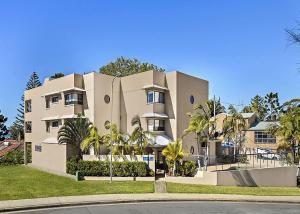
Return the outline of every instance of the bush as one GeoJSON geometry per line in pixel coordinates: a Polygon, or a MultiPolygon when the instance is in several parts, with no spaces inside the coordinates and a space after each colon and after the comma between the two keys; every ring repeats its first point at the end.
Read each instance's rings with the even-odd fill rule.
{"type": "Polygon", "coordinates": [[[24,162],[24,154],[23,150],[15,150],[13,151],[12,151],[6,154],[2,157],[0,159],[0,165],[10,165],[23,164],[24,162]]]}
{"type": "Polygon", "coordinates": [[[288,153],[285,159],[286,159],[286,163],[290,165],[294,165],[294,164],[298,165],[299,161],[299,156],[295,156],[294,158],[294,162],[293,160],[293,156],[292,153],[288,153]]]}
{"type": "MultiPolygon", "coordinates": [[[[186,176],[187,177],[191,177],[195,176],[196,172],[197,172],[198,164],[196,161],[185,161],[181,162],[177,162],[176,167],[176,175],[186,176]]],[[[169,161],[167,161],[167,167],[166,171],[168,175],[172,175],[173,174],[172,170],[173,172],[174,163],[169,161]]]]}
{"type": "Polygon", "coordinates": [[[237,156],[238,163],[239,162],[243,164],[248,164],[249,163],[247,157],[247,155],[245,154],[241,154],[237,156]]]}
{"type": "MultiPolygon", "coordinates": [[[[76,171],[78,171],[84,176],[109,176],[110,174],[110,165],[108,161],[86,161],[80,160],[72,159],[67,162],[67,173],[75,175],[76,171]]],[[[141,177],[152,176],[154,175],[153,171],[149,169],[147,163],[143,162],[131,162],[126,161],[122,162],[113,162],[113,176],[124,177],[141,177]]]]}

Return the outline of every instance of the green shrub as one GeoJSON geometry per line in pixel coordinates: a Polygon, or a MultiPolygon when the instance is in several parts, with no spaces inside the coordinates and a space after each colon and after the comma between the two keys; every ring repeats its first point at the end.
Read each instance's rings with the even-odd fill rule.
{"type": "Polygon", "coordinates": [[[247,155],[245,154],[241,154],[237,156],[237,161],[243,164],[248,164],[249,163],[247,157],[247,155]]]}
{"type": "MultiPolygon", "coordinates": [[[[108,161],[87,161],[72,159],[70,159],[67,163],[67,173],[75,175],[76,171],[80,171],[81,174],[85,176],[109,176],[110,174],[110,165],[108,161]]],[[[153,176],[154,172],[150,170],[146,162],[131,162],[125,161],[123,162],[113,162],[113,176],[122,177],[140,177],[153,176]]]]}
{"type": "Polygon", "coordinates": [[[2,157],[0,159],[0,165],[10,165],[23,164],[24,162],[24,154],[23,150],[14,150],[6,154],[2,157]]]}
{"type": "Polygon", "coordinates": [[[195,175],[197,171],[197,163],[194,161],[186,161],[182,163],[183,167],[183,175],[186,176],[191,177],[195,176],[195,175]]]}
{"type": "Polygon", "coordinates": [[[299,156],[295,156],[294,158],[294,162],[293,159],[293,154],[292,153],[288,153],[286,157],[286,163],[290,165],[292,165],[297,164],[298,166],[299,160],[299,156]]]}
{"type": "Polygon", "coordinates": [[[196,176],[195,175],[197,171],[198,165],[197,167],[197,162],[195,161],[184,161],[179,165],[178,170],[179,174],[183,176],[190,177],[196,176]]]}

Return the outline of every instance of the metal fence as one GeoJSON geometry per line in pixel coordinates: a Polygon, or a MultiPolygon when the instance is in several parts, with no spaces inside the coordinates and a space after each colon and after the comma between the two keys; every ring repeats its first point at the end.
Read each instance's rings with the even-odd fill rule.
{"type": "Polygon", "coordinates": [[[254,153],[246,153],[242,154],[230,155],[212,156],[206,157],[202,155],[190,157],[187,159],[197,161],[201,166],[203,168],[207,168],[208,171],[231,170],[237,169],[260,168],[268,168],[277,167],[290,166],[299,165],[294,163],[288,158],[287,154],[283,154],[273,153],[269,153],[260,154],[254,153]]]}

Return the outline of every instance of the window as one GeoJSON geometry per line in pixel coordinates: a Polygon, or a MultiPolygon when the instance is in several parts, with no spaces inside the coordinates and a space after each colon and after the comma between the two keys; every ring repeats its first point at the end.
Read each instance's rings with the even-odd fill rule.
{"type": "Polygon", "coordinates": [[[193,104],[194,104],[194,96],[192,94],[190,97],[190,103],[193,104]]]}
{"type": "Polygon", "coordinates": [[[193,146],[191,146],[190,150],[190,154],[194,154],[195,151],[193,146]]]}
{"type": "Polygon", "coordinates": [[[26,100],[25,103],[25,110],[26,114],[27,112],[31,112],[32,111],[31,100],[26,100]]]}
{"type": "Polygon", "coordinates": [[[50,99],[48,98],[46,98],[46,107],[47,109],[50,108],[50,99]]]}
{"type": "Polygon", "coordinates": [[[25,132],[27,133],[31,133],[32,131],[32,122],[31,121],[27,121],[26,123],[25,121],[25,132]]]}
{"type": "Polygon", "coordinates": [[[148,91],[147,99],[147,103],[153,103],[154,101],[154,92],[152,91],[148,91]]]}
{"type": "Polygon", "coordinates": [[[110,101],[110,96],[109,95],[105,95],[104,98],[105,103],[108,104],[110,101]]]}
{"type": "Polygon", "coordinates": [[[163,131],[165,130],[165,126],[164,122],[165,122],[164,120],[154,119],[150,119],[146,122],[148,122],[148,131],[163,131]]]}
{"type": "Polygon", "coordinates": [[[50,122],[48,121],[46,121],[46,132],[49,133],[50,131],[50,122]]]}
{"type": "Polygon", "coordinates": [[[110,121],[106,120],[108,121],[105,121],[104,126],[106,130],[110,129],[110,121]]]}
{"type": "Polygon", "coordinates": [[[53,128],[57,128],[59,125],[59,121],[52,121],[52,126],[53,128]]]}
{"type": "Polygon", "coordinates": [[[164,103],[165,101],[165,96],[164,92],[152,91],[148,91],[147,94],[147,103],[164,103]]]}
{"type": "Polygon", "coordinates": [[[58,103],[59,99],[59,97],[58,96],[54,96],[51,98],[51,102],[54,103],[58,103]]]}
{"type": "Polygon", "coordinates": [[[276,142],[276,137],[266,132],[258,131],[256,131],[255,134],[255,143],[270,143],[275,144],[276,142]]]}
{"type": "Polygon", "coordinates": [[[65,97],[65,105],[78,104],[82,105],[83,103],[83,94],[69,93],[71,94],[66,94],[65,97]]]}

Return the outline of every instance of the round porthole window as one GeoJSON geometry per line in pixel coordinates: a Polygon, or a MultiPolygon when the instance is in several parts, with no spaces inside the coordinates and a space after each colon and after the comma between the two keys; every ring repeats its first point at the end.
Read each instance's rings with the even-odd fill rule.
{"type": "Polygon", "coordinates": [[[107,131],[110,127],[110,122],[109,121],[105,121],[104,126],[107,131]]]}
{"type": "Polygon", "coordinates": [[[194,147],[192,145],[190,149],[190,154],[194,154],[194,147]]]}
{"type": "Polygon", "coordinates": [[[190,103],[193,104],[194,104],[194,96],[192,94],[190,97],[190,103]]]}
{"type": "Polygon", "coordinates": [[[109,95],[105,95],[104,98],[105,103],[108,104],[110,101],[110,96],[109,95]]]}

